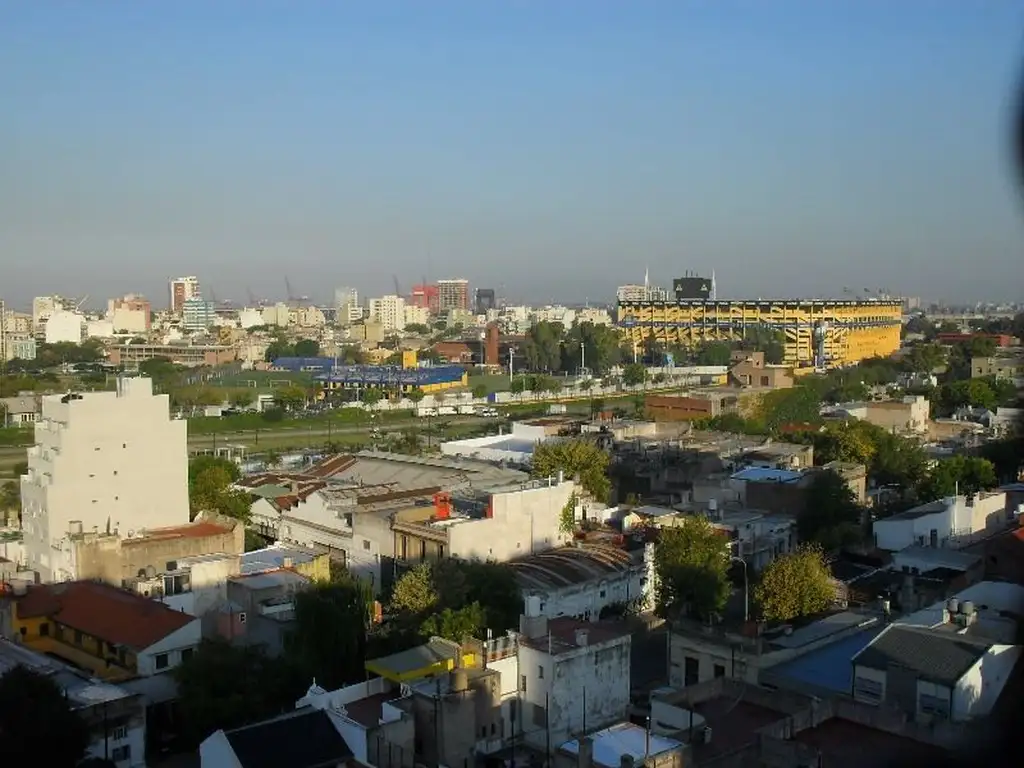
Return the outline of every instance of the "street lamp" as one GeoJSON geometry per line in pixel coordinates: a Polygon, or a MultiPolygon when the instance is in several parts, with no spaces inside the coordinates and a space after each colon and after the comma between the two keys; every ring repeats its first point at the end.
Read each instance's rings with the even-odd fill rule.
{"type": "MultiPolygon", "coordinates": [[[[749,620],[749,585],[747,563],[741,556],[733,555],[729,557],[731,562],[738,562],[742,564],[744,577],[744,619],[745,625],[749,620]]],[[[741,545],[740,542],[737,542],[737,551],[741,545]]]]}

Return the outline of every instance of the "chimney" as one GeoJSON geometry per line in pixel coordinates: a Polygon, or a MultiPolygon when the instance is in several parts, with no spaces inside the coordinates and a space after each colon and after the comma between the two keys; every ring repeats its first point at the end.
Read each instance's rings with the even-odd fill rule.
{"type": "Polygon", "coordinates": [[[451,499],[449,494],[445,493],[438,493],[433,496],[435,511],[435,517],[440,520],[449,519],[451,511],[451,499]]]}
{"type": "Polygon", "coordinates": [[[592,768],[593,764],[593,741],[589,736],[583,738],[579,741],[578,768],[592,768]]]}

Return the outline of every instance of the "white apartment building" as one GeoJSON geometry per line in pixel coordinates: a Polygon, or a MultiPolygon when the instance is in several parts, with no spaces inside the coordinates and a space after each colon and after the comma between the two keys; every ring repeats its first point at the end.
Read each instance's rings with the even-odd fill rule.
{"type": "Polygon", "coordinates": [[[41,338],[44,332],[47,320],[57,311],[73,308],[75,303],[63,297],[54,295],[50,296],[34,297],[32,308],[32,329],[36,336],[41,338]]]}
{"type": "Polygon", "coordinates": [[[359,295],[357,289],[350,287],[340,287],[335,289],[335,307],[337,311],[337,323],[342,326],[346,326],[362,318],[362,308],[359,302],[359,295]]]}
{"type": "Polygon", "coordinates": [[[1012,514],[1007,511],[1006,493],[1002,491],[975,495],[949,497],[924,504],[897,515],[874,521],[873,532],[876,547],[893,553],[912,546],[960,548],[982,537],[1003,529],[1012,519],[1012,514]]]}
{"type": "Polygon", "coordinates": [[[429,308],[424,306],[417,306],[406,303],[403,310],[405,326],[416,324],[429,326],[431,321],[431,316],[429,308]]]}
{"type": "Polygon", "coordinates": [[[541,322],[560,323],[566,328],[571,328],[576,319],[576,312],[566,307],[555,305],[536,309],[531,313],[531,321],[533,325],[541,322]]]}
{"type": "Polygon", "coordinates": [[[279,302],[271,306],[263,307],[262,312],[263,324],[268,326],[287,327],[291,321],[291,315],[288,305],[282,302],[279,302]]]}
{"type": "Polygon", "coordinates": [[[85,317],[78,312],[59,310],[51,314],[45,322],[45,340],[46,344],[67,343],[82,343],[85,324],[85,317]]]}
{"type": "Polygon", "coordinates": [[[396,295],[387,295],[379,298],[369,299],[369,316],[370,320],[381,324],[385,331],[401,331],[405,326],[405,299],[396,295]]]}
{"type": "Polygon", "coordinates": [[[22,520],[25,550],[29,568],[38,572],[41,581],[63,581],[72,577],[70,534],[86,531],[112,531],[128,537],[147,529],[188,524],[189,518],[187,471],[186,422],[170,418],[169,395],[154,395],[149,378],[121,378],[115,391],[43,397],[41,418],[35,424],[35,445],[28,450],[28,473],[21,478],[22,520]]]}

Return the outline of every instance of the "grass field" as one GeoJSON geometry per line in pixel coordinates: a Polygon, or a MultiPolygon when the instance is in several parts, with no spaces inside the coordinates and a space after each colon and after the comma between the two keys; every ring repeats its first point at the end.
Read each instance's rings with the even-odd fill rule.
{"type": "Polygon", "coordinates": [[[464,389],[471,390],[479,385],[485,385],[488,394],[505,391],[509,389],[510,384],[508,375],[504,374],[483,374],[479,375],[471,375],[468,379],[468,386],[464,389]]]}
{"type": "Polygon", "coordinates": [[[259,391],[268,391],[274,388],[294,384],[306,386],[312,383],[312,375],[306,372],[268,371],[243,371],[237,374],[227,375],[211,379],[208,383],[212,386],[236,388],[244,388],[249,387],[259,391]]]}

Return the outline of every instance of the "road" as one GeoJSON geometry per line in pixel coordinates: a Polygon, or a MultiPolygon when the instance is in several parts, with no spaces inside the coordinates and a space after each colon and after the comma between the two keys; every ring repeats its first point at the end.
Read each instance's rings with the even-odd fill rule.
{"type": "MultiPolygon", "coordinates": [[[[190,449],[200,450],[232,444],[244,444],[250,449],[259,445],[270,447],[300,447],[318,441],[325,442],[330,438],[370,433],[372,424],[340,425],[329,429],[321,422],[310,422],[309,426],[268,427],[257,430],[229,431],[213,434],[188,435],[188,445],[190,449]]],[[[387,423],[378,427],[381,433],[395,432],[415,427],[424,428],[431,424],[444,423],[453,426],[468,426],[495,423],[496,419],[476,416],[451,416],[453,417],[417,418],[387,423]]],[[[25,460],[26,447],[2,446],[0,450],[0,476],[8,475],[15,464],[25,460]]]]}

